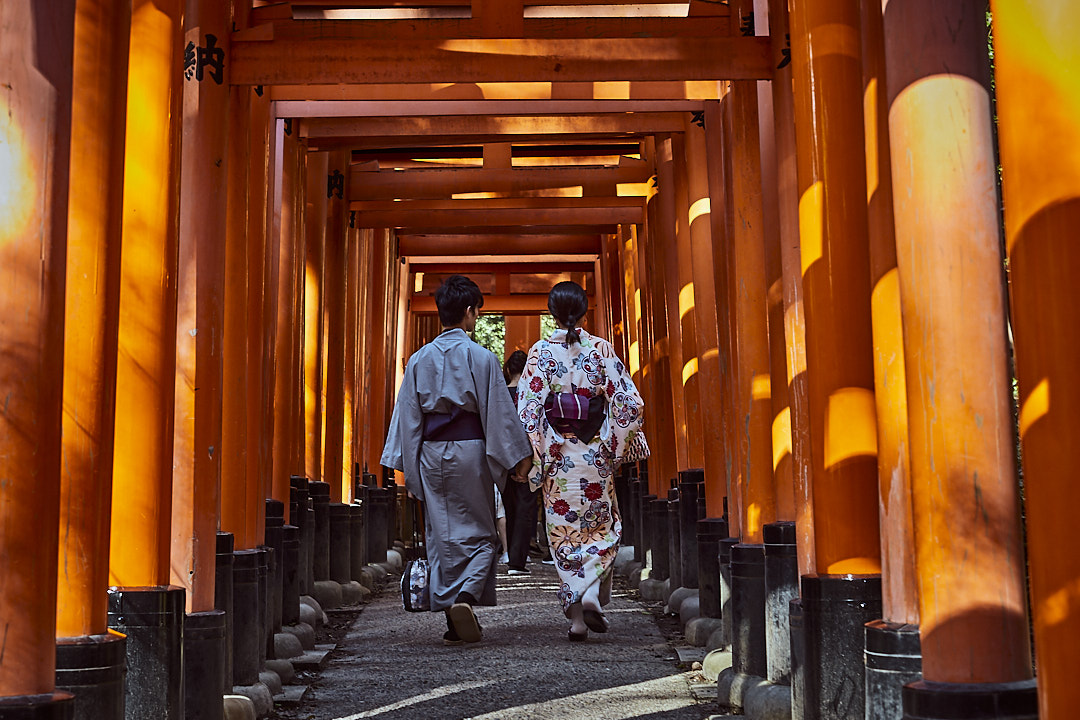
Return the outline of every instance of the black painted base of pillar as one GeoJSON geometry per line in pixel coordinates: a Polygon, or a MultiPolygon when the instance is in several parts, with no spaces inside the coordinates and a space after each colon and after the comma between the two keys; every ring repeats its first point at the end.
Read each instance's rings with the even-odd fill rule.
{"type": "Polygon", "coordinates": [[[700,617],[721,618],[721,611],[719,556],[719,542],[728,536],[727,522],[719,518],[706,518],[697,522],[699,597],[700,617]]]}
{"type": "Polygon", "coordinates": [[[351,547],[352,543],[350,509],[348,505],[341,503],[330,503],[329,508],[329,567],[330,579],[340,583],[348,583],[352,578],[351,547]]]}
{"type": "Polygon", "coordinates": [[[151,718],[155,720],[182,720],[184,713],[183,653],[185,589],[172,586],[109,588],[108,627],[126,635],[126,652],[127,670],[124,717],[128,720],[151,718]]]}
{"type": "Polygon", "coordinates": [[[0,698],[0,720],[72,720],[75,705],[73,696],[64,692],[56,692],[48,694],[25,696],[14,696],[0,698]]]}
{"type": "Polygon", "coordinates": [[[802,576],[802,592],[803,624],[805,635],[805,720],[841,720],[865,715],[864,625],[881,616],[881,575],[811,575],[802,576]]]}
{"type": "Polygon", "coordinates": [[[667,512],[668,532],[667,544],[668,550],[668,577],[670,581],[670,587],[672,591],[683,586],[682,563],[682,537],[680,525],[680,506],[679,491],[673,487],[668,492],[667,512]]]}
{"type": "Polygon", "coordinates": [[[184,639],[184,676],[185,720],[223,720],[224,713],[221,680],[224,663],[226,622],[225,613],[219,610],[189,613],[185,618],[184,639]]]}
{"type": "Polygon", "coordinates": [[[331,536],[329,507],[330,503],[330,487],[328,483],[321,481],[311,481],[308,486],[314,512],[314,521],[315,525],[313,567],[314,581],[330,580],[330,550],[331,536]]]}
{"type": "Polygon", "coordinates": [[[731,646],[733,635],[732,615],[731,553],[732,548],[739,543],[739,538],[724,538],[719,543],[718,562],[719,566],[722,633],[725,646],[731,646]]]}
{"type": "Polygon", "coordinates": [[[790,601],[789,606],[790,651],[791,669],[790,680],[791,690],[792,720],[805,720],[806,716],[805,709],[805,636],[803,624],[803,612],[801,599],[797,597],[790,601]]]}
{"type": "Polygon", "coordinates": [[[903,720],[1038,720],[1038,702],[1035,679],[1013,683],[961,684],[919,681],[903,686],[903,720]]]}
{"type": "Polygon", "coordinates": [[[272,604],[270,593],[272,589],[271,563],[272,550],[263,545],[255,549],[257,555],[258,599],[259,604],[258,611],[259,623],[258,628],[262,634],[262,640],[259,651],[259,664],[260,668],[264,666],[267,658],[273,658],[273,629],[271,623],[270,613],[272,604]]]}
{"type": "Polygon", "coordinates": [[[765,583],[764,578],[765,558],[763,545],[737,544],[731,550],[732,667],[735,673],[764,678],[767,671],[765,636],[765,583]]]}
{"type": "Polygon", "coordinates": [[[875,620],[865,625],[865,658],[866,718],[900,718],[902,714],[902,688],[907,684],[921,680],[921,654],[919,630],[917,625],[891,623],[884,620],[875,620]]]}
{"type": "Polygon", "coordinates": [[[764,525],[763,530],[765,558],[765,615],[767,670],[767,680],[777,684],[790,684],[791,661],[790,650],[791,646],[789,625],[790,601],[798,596],[798,569],[795,526],[793,522],[777,522],[764,525]]]}
{"type": "Polygon", "coordinates": [[[233,634],[232,621],[234,616],[233,601],[234,596],[233,583],[234,569],[233,565],[234,539],[233,534],[219,531],[217,535],[214,608],[224,612],[226,620],[224,654],[222,672],[222,694],[229,694],[233,685],[233,634]]]}
{"type": "Polygon", "coordinates": [[[250,686],[257,682],[260,666],[260,649],[263,633],[260,623],[261,615],[259,602],[258,581],[258,569],[259,555],[257,550],[243,550],[234,552],[233,603],[232,632],[233,632],[232,681],[231,686],[250,686]]]}
{"type": "Polygon", "coordinates": [[[285,525],[283,529],[282,588],[282,605],[281,619],[282,625],[294,625],[299,622],[300,572],[299,565],[301,553],[300,548],[300,529],[293,525],[285,525]]]}
{"type": "Polygon", "coordinates": [[[126,667],[126,639],[117,633],[81,637],[58,638],[56,656],[56,689],[71,693],[75,698],[74,720],[121,720],[124,716],[124,683],[126,667]]]}
{"type": "Polygon", "coordinates": [[[352,581],[362,582],[363,577],[363,569],[365,565],[365,551],[366,533],[363,522],[363,509],[361,505],[353,504],[348,506],[349,512],[350,571],[352,581]]]}

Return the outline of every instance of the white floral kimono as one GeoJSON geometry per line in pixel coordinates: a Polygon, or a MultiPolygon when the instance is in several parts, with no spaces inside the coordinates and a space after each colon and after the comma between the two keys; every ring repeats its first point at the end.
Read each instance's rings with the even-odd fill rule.
{"type": "Polygon", "coordinates": [[[518,412],[534,450],[534,466],[529,479],[534,489],[543,488],[547,532],[561,582],[558,595],[565,613],[571,604],[579,601],[592,583],[600,583],[601,604],[609,599],[611,570],[621,537],[621,522],[613,481],[614,471],[623,463],[645,459],[650,453],[642,430],[643,401],[624,365],[609,342],[580,330],[580,343],[566,345],[566,330],[557,330],[546,340],[541,340],[531,348],[524,371],[518,383],[518,412]],[[588,443],[572,435],[564,438],[549,422],[544,404],[553,393],[574,393],[589,398],[601,396],[606,400],[605,418],[597,435],[588,443]]]}

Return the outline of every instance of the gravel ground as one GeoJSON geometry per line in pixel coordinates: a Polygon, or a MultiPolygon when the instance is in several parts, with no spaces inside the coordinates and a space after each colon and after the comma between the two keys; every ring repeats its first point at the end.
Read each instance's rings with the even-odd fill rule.
{"type": "Polygon", "coordinates": [[[282,720],[436,719],[515,720],[580,718],[590,720],[703,720],[716,712],[714,703],[696,703],[689,686],[703,679],[698,671],[677,669],[674,645],[681,642],[676,620],[662,616],[658,607],[642,603],[636,593],[617,583],[607,610],[612,630],[605,635],[592,635],[584,644],[567,642],[568,623],[557,606],[555,569],[533,562],[531,576],[498,576],[498,607],[477,609],[485,638],[478,644],[446,648],[440,639],[446,625],[442,613],[406,614],[401,608],[396,585],[392,583],[359,613],[333,617],[324,633],[339,646],[322,672],[304,678],[312,684],[304,703],[292,709],[279,709],[276,717],[282,720]]]}

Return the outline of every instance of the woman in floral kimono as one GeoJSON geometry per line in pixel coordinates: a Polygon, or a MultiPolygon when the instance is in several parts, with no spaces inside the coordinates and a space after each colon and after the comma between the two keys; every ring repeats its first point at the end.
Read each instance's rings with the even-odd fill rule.
{"type": "Polygon", "coordinates": [[[529,482],[543,491],[549,545],[562,583],[558,595],[565,613],[572,623],[568,636],[571,641],[585,640],[589,629],[603,634],[609,627],[601,608],[610,600],[611,573],[621,536],[621,520],[613,483],[614,473],[622,463],[645,459],[649,452],[642,429],[643,401],[625,367],[608,342],[576,326],[589,308],[584,288],[572,282],[560,282],[549,293],[548,306],[559,327],[548,339],[537,342],[531,349],[518,386],[518,411],[535,453],[529,482]]]}

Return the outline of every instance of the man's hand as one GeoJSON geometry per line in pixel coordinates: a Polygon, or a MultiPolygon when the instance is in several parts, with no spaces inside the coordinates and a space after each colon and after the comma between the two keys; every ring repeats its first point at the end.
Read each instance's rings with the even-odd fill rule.
{"type": "Polygon", "coordinates": [[[532,467],[533,463],[533,457],[530,455],[520,461],[515,467],[512,473],[513,480],[517,482],[523,483],[528,481],[528,474],[532,467]]]}

